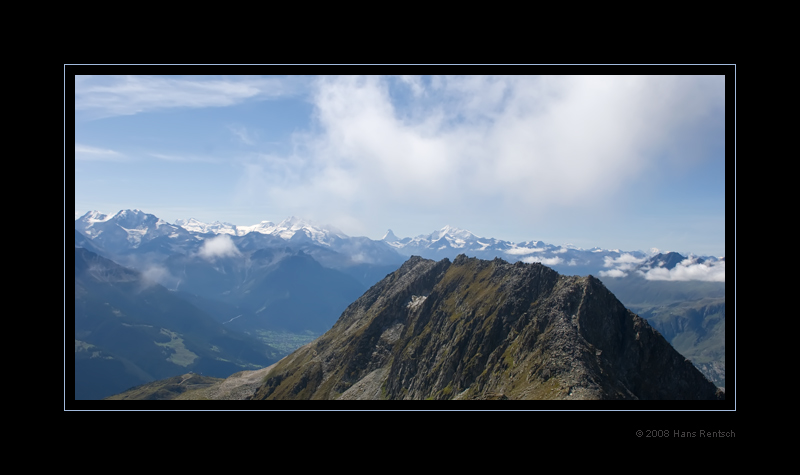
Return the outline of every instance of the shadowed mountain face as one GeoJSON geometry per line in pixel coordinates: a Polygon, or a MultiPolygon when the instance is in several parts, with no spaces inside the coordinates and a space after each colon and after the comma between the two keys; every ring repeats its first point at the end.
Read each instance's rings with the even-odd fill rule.
{"type": "Polygon", "coordinates": [[[718,386],[725,387],[725,282],[679,281],[654,281],[643,279],[633,274],[623,278],[608,278],[603,281],[611,291],[632,311],[644,318],[666,338],[674,348],[691,361],[710,379],[718,386]]]}
{"type": "Polygon", "coordinates": [[[278,354],[276,350],[251,337],[229,330],[202,310],[180,298],[160,285],[145,278],[139,272],[126,268],[82,248],[75,248],[75,399],[99,399],[144,382],[193,371],[212,376],[224,377],[244,369],[255,369],[276,362],[278,354]]]}
{"type": "Polygon", "coordinates": [[[241,331],[260,329],[295,332],[311,331],[318,335],[329,329],[347,306],[367,289],[354,278],[337,270],[326,268],[302,251],[294,253],[289,249],[278,251],[270,249],[261,249],[244,258],[240,257],[221,258],[210,261],[197,257],[173,255],[165,263],[165,267],[174,275],[181,279],[176,288],[207,300],[207,311],[223,323],[231,320],[227,326],[241,331]],[[233,316],[217,311],[215,304],[226,304],[235,310],[233,316]]]}
{"type": "Polygon", "coordinates": [[[329,332],[278,362],[253,399],[655,399],[693,400],[725,398],[723,394],[644,320],[625,308],[603,284],[594,277],[563,276],[540,264],[508,263],[499,259],[485,261],[460,255],[452,263],[447,259],[437,262],[414,256],[349,306],[329,332]]]}

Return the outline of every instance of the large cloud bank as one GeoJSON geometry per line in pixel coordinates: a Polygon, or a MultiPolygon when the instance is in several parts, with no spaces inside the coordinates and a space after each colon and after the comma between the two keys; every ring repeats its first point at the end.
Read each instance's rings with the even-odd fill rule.
{"type": "Polygon", "coordinates": [[[293,203],[306,215],[322,217],[357,228],[349,219],[384,217],[393,207],[425,216],[433,202],[439,207],[484,212],[524,208],[528,214],[559,207],[599,206],[657,163],[702,160],[711,140],[718,140],[725,125],[720,110],[724,109],[724,77],[605,76],[535,77],[370,77],[323,77],[312,85],[310,98],[315,110],[312,131],[295,134],[292,156],[260,154],[245,164],[240,193],[254,202],[293,203]]]}

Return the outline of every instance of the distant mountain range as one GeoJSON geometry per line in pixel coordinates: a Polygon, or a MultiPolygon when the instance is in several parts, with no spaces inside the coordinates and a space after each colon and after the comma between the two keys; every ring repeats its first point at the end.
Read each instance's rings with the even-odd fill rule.
{"type": "MultiPolygon", "coordinates": [[[[654,326],[666,319],[663,308],[692,308],[695,316],[700,300],[713,298],[712,306],[722,305],[722,317],[707,325],[724,325],[725,258],[668,253],[577,248],[534,241],[515,243],[494,238],[483,238],[451,226],[413,238],[398,238],[390,229],[381,240],[348,236],[332,226],[321,226],[293,216],[276,224],[266,221],[248,227],[219,222],[208,224],[193,219],[178,220],[173,224],[137,209],[106,215],[92,210],[75,220],[75,245],[135,271],[197,307],[228,328],[261,337],[283,332],[312,337],[322,334],[335,323],[347,305],[414,255],[436,260],[456,258],[459,254],[489,260],[499,257],[509,262],[541,263],[565,275],[595,275],[627,305],[653,317],[654,326]]],[[[724,339],[717,330],[708,330],[680,341],[688,355],[702,351],[715,369],[715,382],[724,384],[724,339]]],[[[691,317],[672,313],[670,326],[691,317]]],[[[703,321],[691,325],[703,327],[703,321]]]]}
{"type": "Polygon", "coordinates": [[[584,249],[568,245],[554,245],[540,241],[512,242],[494,238],[478,237],[468,231],[448,226],[423,236],[399,238],[389,229],[381,240],[348,236],[334,227],[318,225],[292,216],[277,224],[267,221],[249,226],[239,226],[222,222],[204,223],[195,219],[179,220],[172,224],[139,210],[123,210],[112,216],[92,211],[76,220],[76,229],[91,239],[93,244],[106,248],[110,252],[129,253],[136,248],[140,252],[197,252],[203,241],[212,236],[226,235],[232,238],[250,237],[261,247],[287,245],[295,249],[302,249],[324,265],[341,270],[363,264],[397,266],[411,255],[434,259],[446,257],[453,259],[459,254],[486,259],[499,257],[509,262],[539,262],[566,274],[592,275],[609,278],[623,277],[632,272],[650,280],[694,280],[724,282],[725,258],[714,256],[684,256],[674,252],[660,253],[656,248],[648,252],[598,248],[584,249]]]}

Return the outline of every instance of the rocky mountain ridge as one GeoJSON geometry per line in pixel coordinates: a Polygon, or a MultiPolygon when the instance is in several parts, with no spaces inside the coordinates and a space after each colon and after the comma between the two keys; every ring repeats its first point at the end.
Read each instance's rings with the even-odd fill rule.
{"type": "Polygon", "coordinates": [[[509,263],[500,259],[489,261],[459,255],[455,260],[433,261],[414,256],[354,302],[326,334],[280,361],[252,398],[256,399],[675,399],[679,400],[724,399],[724,395],[645,321],[627,310],[596,277],[564,276],[541,264],[509,263]]]}

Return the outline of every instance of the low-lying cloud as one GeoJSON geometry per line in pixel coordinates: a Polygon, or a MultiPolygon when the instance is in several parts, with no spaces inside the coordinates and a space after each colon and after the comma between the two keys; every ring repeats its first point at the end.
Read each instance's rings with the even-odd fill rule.
{"type": "Polygon", "coordinates": [[[604,277],[621,278],[627,276],[629,271],[633,270],[643,263],[647,259],[643,258],[638,258],[631,254],[625,253],[618,257],[604,256],[604,267],[612,267],[613,269],[607,271],[605,270],[599,271],[599,276],[604,277]]]}
{"type": "Polygon", "coordinates": [[[224,257],[241,256],[240,252],[231,239],[229,235],[225,234],[221,234],[213,238],[205,240],[199,251],[199,255],[205,259],[210,260],[220,257],[224,257]]]}
{"type": "Polygon", "coordinates": [[[687,281],[695,280],[702,281],[725,282],[725,261],[713,261],[698,263],[695,258],[687,258],[670,270],[663,267],[657,267],[645,270],[643,269],[636,272],[648,280],[687,281]]]}
{"type": "Polygon", "coordinates": [[[647,259],[643,258],[638,258],[633,255],[628,253],[624,253],[618,257],[604,256],[604,267],[613,267],[617,270],[626,271],[632,270],[643,263],[647,259]]]}
{"type": "Polygon", "coordinates": [[[642,266],[647,258],[637,258],[630,254],[623,254],[618,257],[604,256],[604,267],[609,267],[613,269],[600,271],[599,276],[604,277],[619,278],[626,277],[632,270],[636,274],[648,280],[673,281],[702,281],[725,282],[725,261],[710,261],[698,262],[698,258],[693,256],[685,259],[671,269],[659,265],[654,267],[642,266]]]}
{"type": "Polygon", "coordinates": [[[625,272],[619,269],[611,269],[613,270],[605,271],[599,271],[599,275],[602,277],[606,277],[619,278],[628,276],[627,272],[625,272]]]}
{"type": "Polygon", "coordinates": [[[511,255],[523,255],[535,253],[539,252],[543,252],[547,249],[543,248],[513,248],[502,252],[506,254],[511,255]]]}
{"type": "Polygon", "coordinates": [[[530,257],[525,257],[519,260],[526,263],[531,263],[538,262],[544,265],[551,266],[561,264],[564,260],[560,257],[556,257],[548,258],[540,256],[528,256],[530,257]]]}
{"type": "Polygon", "coordinates": [[[164,285],[169,281],[174,279],[170,274],[168,270],[164,267],[159,265],[153,265],[142,271],[142,276],[144,281],[149,285],[155,284],[156,283],[164,285]]]}

